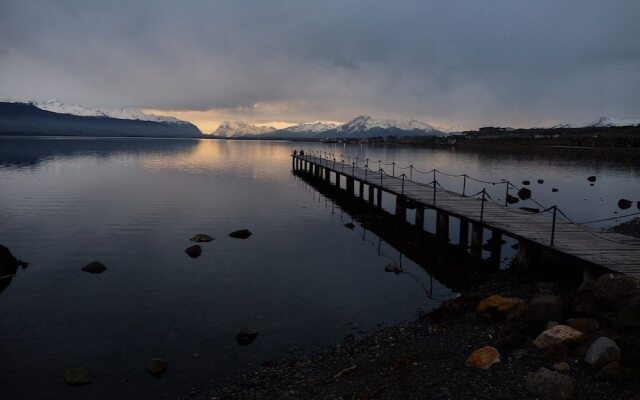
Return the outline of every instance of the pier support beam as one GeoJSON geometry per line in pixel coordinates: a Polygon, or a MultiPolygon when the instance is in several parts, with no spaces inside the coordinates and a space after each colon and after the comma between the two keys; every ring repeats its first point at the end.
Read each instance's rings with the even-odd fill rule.
{"type": "Polygon", "coordinates": [[[346,189],[349,196],[353,196],[354,194],[354,179],[351,177],[347,177],[347,185],[346,189]]]}
{"type": "Polygon", "coordinates": [[[340,189],[341,187],[341,175],[337,172],[335,173],[336,177],[336,188],[340,189]]]}
{"type": "Polygon", "coordinates": [[[382,190],[381,188],[377,188],[377,198],[376,205],[378,209],[382,209],[382,190]]]}
{"type": "Polygon", "coordinates": [[[359,198],[362,199],[364,198],[364,183],[363,181],[359,181],[359,198]]]}
{"type": "Polygon", "coordinates": [[[443,212],[439,211],[437,213],[436,233],[436,237],[439,242],[444,243],[448,243],[449,239],[449,215],[443,212]]]}
{"type": "Polygon", "coordinates": [[[396,218],[398,222],[402,222],[406,221],[406,202],[403,196],[396,195],[396,205],[395,212],[396,218]]]}
{"type": "Polygon", "coordinates": [[[491,252],[491,256],[492,263],[495,267],[499,269],[500,265],[501,258],[502,240],[502,233],[496,230],[492,230],[492,235],[490,241],[491,252]]]}
{"type": "Polygon", "coordinates": [[[516,262],[516,267],[518,272],[525,273],[532,271],[539,263],[541,258],[541,252],[539,247],[530,242],[521,240],[518,243],[518,248],[516,262]]]}
{"type": "Polygon", "coordinates": [[[369,204],[373,205],[374,203],[374,188],[373,186],[369,184],[368,189],[368,200],[369,204]]]}
{"type": "Polygon", "coordinates": [[[327,168],[324,169],[325,175],[325,177],[324,178],[327,184],[331,183],[330,182],[330,170],[327,168]]]}
{"type": "Polygon", "coordinates": [[[476,258],[482,258],[483,232],[484,228],[482,224],[478,223],[473,223],[472,226],[471,250],[471,255],[476,258]]]}
{"type": "Polygon", "coordinates": [[[467,249],[469,240],[469,221],[465,219],[460,219],[460,223],[459,242],[458,246],[462,249],[467,249]]]}
{"type": "Polygon", "coordinates": [[[416,206],[415,217],[415,227],[420,234],[424,231],[425,213],[425,207],[419,204],[416,206]]]}

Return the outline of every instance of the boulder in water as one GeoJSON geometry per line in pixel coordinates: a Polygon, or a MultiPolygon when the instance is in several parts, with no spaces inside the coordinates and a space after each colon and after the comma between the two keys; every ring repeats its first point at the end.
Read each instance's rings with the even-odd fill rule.
{"type": "Polygon", "coordinates": [[[385,267],[385,271],[388,272],[393,272],[397,274],[403,272],[403,269],[399,264],[393,263],[389,264],[388,263],[385,267]]]}
{"type": "Polygon", "coordinates": [[[154,358],[149,361],[147,365],[147,369],[150,374],[157,378],[161,377],[168,369],[168,362],[162,359],[154,358]]]}
{"type": "Polygon", "coordinates": [[[529,185],[530,183],[530,181],[529,180],[526,180],[522,181],[522,184],[525,185],[529,185]]]}
{"type": "Polygon", "coordinates": [[[210,242],[214,240],[214,238],[206,234],[197,234],[190,239],[190,240],[194,242],[210,242]]]}
{"type": "Polygon", "coordinates": [[[509,194],[507,196],[507,203],[510,204],[514,204],[519,202],[520,201],[518,197],[513,196],[509,194]]]}
{"type": "Polygon", "coordinates": [[[96,261],[95,261],[88,264],[81,268],[82,271],[88,272],[92,274],[98,274],[103,272],[107,270],[106,266],[100,262],[96,261]]]}
{"type": "Polygon", "coordinates": [[[255,331],[251,329],[247,328],[241,328],[236,335],[236,339],[239,345],[248,345],[252,343],[257,337],[258,333],[255,331]]]}
{"type": "Polygon", "coordinates": [[[543,184],[544,182],[544,180],[542,179],[538,179],[537,182],[539,184],[543,184]]]}
{"type": "Polygon", "coordinates": [[[553,193],[558,192],[558,189],[556,188],[552,188],[552,192],[555,192],[553,193]]]}
{"type": "Polygon", "coordinates": [[[628,209],[632,206],[633,202],[631,200],[625,199],[620,199],[618,202],[618,207],[623,210],[628,209]]]}
{"type": "Polygon", "coordinates": [[[189,247],[184,251],[192,258],[196,258],[200,256],[202,252],[202,250],[201,246],[197,245],[194,245],[189,247]]]}
{"type": "Polygon", "coordinates": [[[595,182],[597,180],[596,176],[590,176],[586,179],[590,182],[595,182]]]}
{"type": "Polygon", "coordinates": [[[530,190],[526,188],[521,188],[518,192],[518,197],[522,200],[526,200],[530,198],[531,198],[531,190],[530,190]]]}
{"type": "Polygon", "coordinates": [[[241,229],[243,230],[238,230],[230,233],[229,236],[230,237],[238,239],[246,239],[252,235],[252,234],[253,233],[246,229],[241,229]]]}
{"type": "Polygon", "coordinates": [[[91,382],[91,378],[90,374],[88,370],[84,368],[70,368],[65,373],[65,382],[70,385],[75,386],[80,386],[88,384],[91,382]]]}
{"type": "Polygon", "coordinates": [[[0,271],[12,269],[17,269],[18,266],[22,266],[24,270],[29,264],[23,261],[18,260],[11,252],[8,248],[0,244],[0,271]]]}

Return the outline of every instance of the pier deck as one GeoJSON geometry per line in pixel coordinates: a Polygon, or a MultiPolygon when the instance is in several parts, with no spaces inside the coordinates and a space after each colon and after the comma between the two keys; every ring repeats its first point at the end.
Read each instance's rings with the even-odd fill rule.
{"type": "Polygon", "coordinates": [[[461,219],[460,243],[466,247],[468,239],[468,226],[472,226],[472,248],[482,244],[482,231],[486,229],[493,232],[493,237],[499,240],[502,234],[517,239],[523,247],[528,244],[570,256],[607,270],[640,277],[640,239],[615,233],[596,231],[558,217],[552,218],[553,212],[534,213],[511,207],[500,205],[475,196],[464,196],[444,189],[433,183],[429,184],[418,183],[401,177],[396,177],[362,168],[309,155],[293,155],[293,166],[295,170],[305,171],[329,182],[331,172],[335,177],[335,181],[339,182],[343,176],[352,195],[364,196],[364,185],[368,187],[368,201],[379,206],[383,191],[396,196],[396,214],[405,215],[407,202],[410,201],[416,208],[416,224],[424,225],[424,208],[436,210],[438,214],[438,230],[448,236],[448,218],[452,216],[461,219]],[[360,186],[357,194],[355,187],[357,181],[360,186]],[[375,189],[377,196],[371,197],[375,189]]]}

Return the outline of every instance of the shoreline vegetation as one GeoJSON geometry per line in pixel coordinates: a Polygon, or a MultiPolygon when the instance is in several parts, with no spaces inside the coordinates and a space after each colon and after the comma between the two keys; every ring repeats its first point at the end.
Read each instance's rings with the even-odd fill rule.
{"type": "MultiPolygon", "coordinates": [[[[640,290],[637,279],[605,273],[594,282],[586,282],[577,287],[562,283],[542,282],[534,275],[523,275],[508,268],[502,271],[478,274],[473,280],[453,289],[459,293],[458,297],[444,303],[438,308],[411,321],[388,327],[360,336],[348,335],[341,343],[317,353],[268,362],[220,388],[192,392],[189,398],[206,399],[511,399],[517,398],[560,399],[638,399],[640,391],[640,328],[636,312],[640,307],[640,290]]],[[[611,229],[618,232],[640,236],[640,218],[611,229]]]]}

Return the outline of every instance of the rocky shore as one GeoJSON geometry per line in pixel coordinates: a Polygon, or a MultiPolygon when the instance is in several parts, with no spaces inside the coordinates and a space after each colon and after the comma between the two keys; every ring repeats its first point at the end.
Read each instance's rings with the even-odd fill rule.
{"type": "Polygon", "coordinates": [[[604,275],[594,282],[572,289],[562,289],[554,284],[526,281],[508,270],[493,274],[478,286],[461,289],[461,295],[415,321],[383,329],[362,337],[347,337],[341,344],[318,354],[263,364],[261,368],[240,377],[235,383],[209,393],[194,394],[189,398],[208,399],[512,399],[516,398],[565,399],[640,399],[640,338],[640,323],[637,318],[640,307],[640,291],[637,280],[615,275],[604,275]]]}

